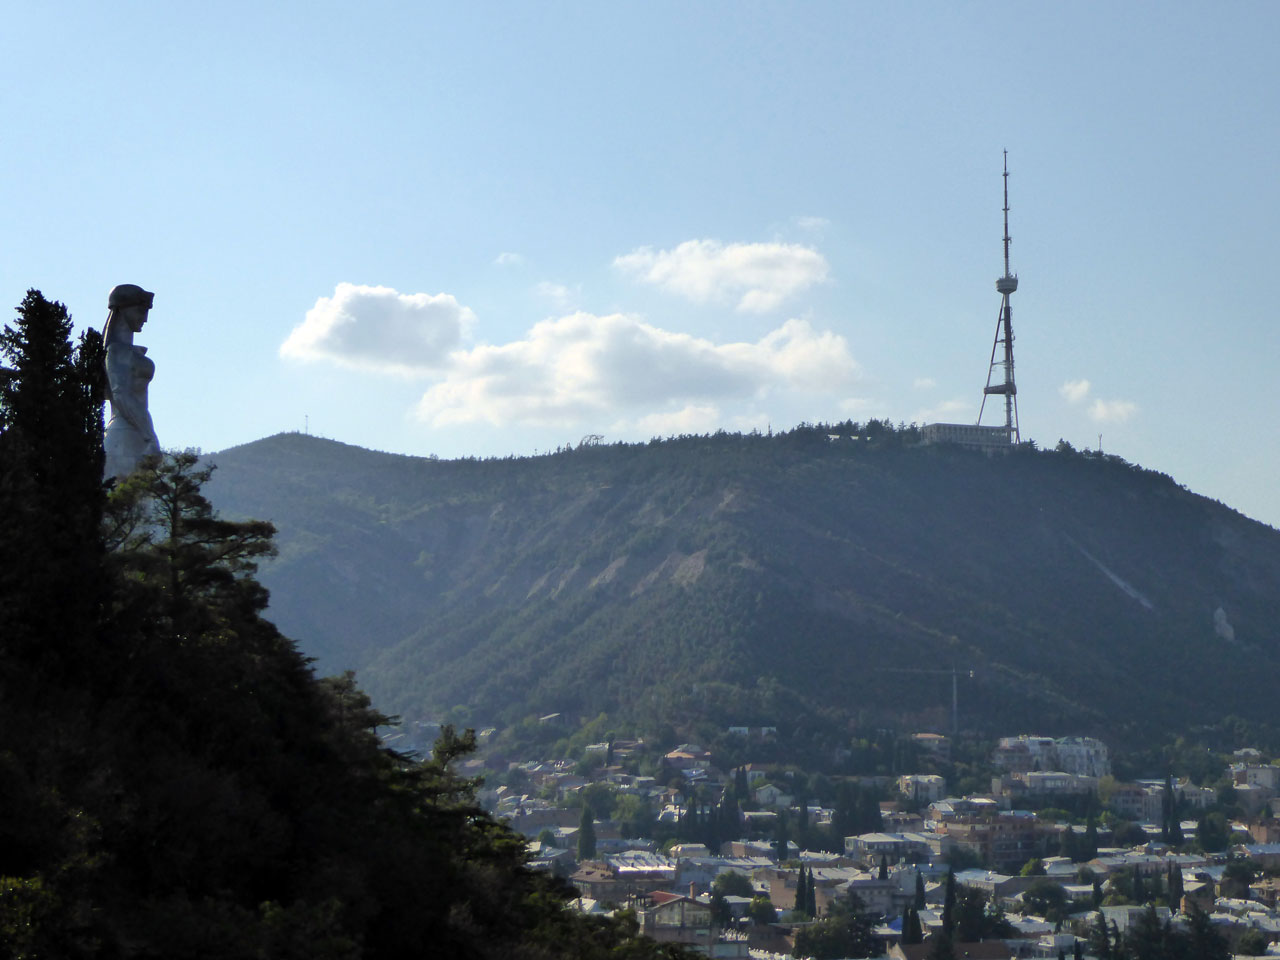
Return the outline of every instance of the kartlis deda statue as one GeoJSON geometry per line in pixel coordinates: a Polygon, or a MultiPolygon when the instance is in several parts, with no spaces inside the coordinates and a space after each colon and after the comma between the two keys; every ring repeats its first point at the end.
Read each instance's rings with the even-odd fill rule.
{"type": "Polygon", "coordinates": [[[104,436],[105,460],[104,474],[106,478],[123,478],[135,471],[143,457],[161,453],[148,407],[148,389],[155,372],[154,362],[146,357],[146,348],[133,343],[134,334],[142,330],[155,295],[134,284],[121,284],[111,289],[108,302],[109,311],[103,335],[106,357],[107,396],[111,409],[104,436]]]}

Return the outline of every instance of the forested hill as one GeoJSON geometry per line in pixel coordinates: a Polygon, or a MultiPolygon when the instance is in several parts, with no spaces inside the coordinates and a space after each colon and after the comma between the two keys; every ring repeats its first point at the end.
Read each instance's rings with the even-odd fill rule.
{"type": "Polygon", "coordinates": [[[388,455],[298,434],[280,435],[218,453],[210,497],[226,514],[270,519],[279,527],[280,556],[262,569],[274,620],[328,671],[356,668],[379,708],[412,716],[452,715],[483,723],[511,723],[530,714],[617,715],[692,732],[725,723],[828,726],[853,721],[948,726],[952,667],[960,669],[961,725],[986,731],[1093,732],[1116,738],[1213,722],[1228,714],[1269,720],[1280,659],[1280,533],[1113,456],[1021,449],[1002,456],[913,443],[914,435],[873,424],[799,429],[775,436],[717,434],[636,445],[595,445],[535,458],[445,461],[388,455]]]}

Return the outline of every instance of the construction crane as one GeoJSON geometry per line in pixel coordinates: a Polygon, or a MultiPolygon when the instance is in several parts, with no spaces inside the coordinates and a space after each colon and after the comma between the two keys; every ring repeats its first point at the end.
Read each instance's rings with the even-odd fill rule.
{"type": "Polygon", "coordinates": [[[969,679],[975,679],[975,671],[971,669],[966,671],[953,666],[949,669],[909,668],[876,668],[877,672],[885,672],[940,675],[950,675],[952,679],[952,690],[951,729],[953,738],[958,735],[958,679],[963,673],[969,679]]]}

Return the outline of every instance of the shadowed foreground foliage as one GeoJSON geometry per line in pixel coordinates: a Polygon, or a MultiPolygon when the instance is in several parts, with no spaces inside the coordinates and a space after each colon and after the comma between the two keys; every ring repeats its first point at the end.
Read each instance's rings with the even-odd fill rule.
{"type": "Polygon", "coordinates": [[[431,759],[420,763],[382,747],[375,730],[386,722],[348,675],[319,681],[293,643],[262,617],[267,592],[253,579],[257,560],[271,553],[271,524],[220,520],[200,493],[207,474],[188,453],[154,462],[108,494],[101,484],[101,340],[89,334],[73,349],[66,309],[31,291],[0,339],[5,369],[0,388],[0,957],[302,958],[332,960],[365,957],[651,957],[680,955],[636,936],[632,921],[589,919],[563,908],[569,892],[550,877],[527,870],[523,841],[475,807],[473,783],[451,773],[450,763],[472,747],[471,735],[445,731],[431,759]]]}

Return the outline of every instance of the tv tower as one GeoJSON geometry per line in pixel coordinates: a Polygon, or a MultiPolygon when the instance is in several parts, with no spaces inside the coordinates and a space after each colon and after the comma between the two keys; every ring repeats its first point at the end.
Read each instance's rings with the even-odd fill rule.
{"type": "Polygon", "coordinates": [[[988,377],[978,420],[980,426],[987,396],[1003,395],[1005,403],[1005,429],[1009,443],[1015,444],[1020,442],[1016,397],[1017,392],[1014,373],[1013,336],[1011,321],[1010,295],[1018,289],[1018,276],[1010,273],[1009,254],[1010,239],[1008,221],[1009,211],[1007,153],[1005,149],[1004,154],[1004,235],[1003,239],[1004,259],[1004,275],[996,280],[996,289],[1001,295],[1001,305],[998,317],[988,377]],[[1002,378],[996,382],[998,368],[1002,368],[1002,378]]]}

